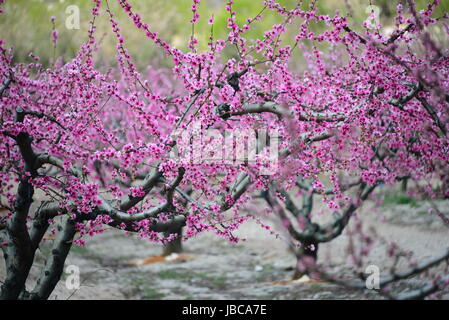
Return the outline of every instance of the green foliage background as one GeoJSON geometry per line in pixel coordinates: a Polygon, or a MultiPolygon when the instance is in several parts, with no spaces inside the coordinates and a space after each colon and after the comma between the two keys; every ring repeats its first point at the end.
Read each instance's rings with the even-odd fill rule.
{"type": "MultiPolygon", "coordinates": [[[[60,38],[56,51],[56,56],[63,56],[65,60],[72,58],[79,45],[87,39],[88,23],[93,2],[89,0],[6,0],[3,13],[0,17],[0,39],[6,40],[6,45],[15,47],[15,61],[29,61],[28,53],[33,52],[45,65],[50,62],[54,55],[50,38],[52,26],[49,18],[55,15],[60,38]],[[69,30],[65,27],[66,9],[69,5],[77,5],[80,9],[81,30],[69,30]]],[[[136,10],[151,27],[153,31],[157,31],[162,37],[178,47],[185,49],[191,34],[191,0],[129,0],[136,10]]],[[[406,1],[400,0],[317,0],[318,12],[333,15],[338,9],[341,14],[351,14],[353,18],[353,29],[359,29],[367,17],[366,8],[370,3],[381,8],[381,23],[385,26],[391,24],[397,3],[406,1]],[[350,4],[352,10],[348,10],[346,3],[350,4]]],[[[129,50],[139,66],[143,66],[156,59],[162,65],[166,63],[161,54],[161,50],[154,47],[141,31],[137,30],[127,16],[119,7],[117,0],[108,0],[111,10],[116,14],[126,41],[125,45],[129,50]]],[[[211,32],[211,27],[206,21],[213,15],[215,19],[214,27],[214,38],[224,38],[227,32],[227,19],[230,15],[224,8],[226,0],[202,0],[200,8],[200,20],[195,29],[195,35],[200,41],[200,49],[205,49],[211,32]]],[[[115,40],[110,27],[108,16],[103,10],[100,18],[97,22],[97,36],[103,35],[101,50],[97,53],[98,59],[103,65],[115,64],[115,40]]],[[[235,0],[235,9],[239,23],[243,24],[247,18],[255,17],[262,8],[262,0],[235,0]]],[[[266,10],[263,21],[254,24],[248,34],[248,38],[262,38],[264,31],[276,23],[282,23],[282,18],[266,10]]],[[[449,11],[449,1],[442,0],[440,8],[435,15],[440,16],[449,11]]],[[[295,33],[294,28],[285,35],[285,43],[292,43],[295,33]]],[[[281,3],[290,8],[296,4],[298,0],[280,0],[281,3]]],[[[425,0],[417,0],[418,9],[425,7],[430,2],[425,0]]],[[[297,21],[291,28],[297,27],[301,22],[297,21]]],[[[310,1],[304,0],[304,8],[310,1]]],[[[231,56],[233,52],[224,53],[231,56]]],[[[316,29],[323,27],[317,24],[316,29]]],[[[436,33],[443,31],[438,29],[436,33]]]]}

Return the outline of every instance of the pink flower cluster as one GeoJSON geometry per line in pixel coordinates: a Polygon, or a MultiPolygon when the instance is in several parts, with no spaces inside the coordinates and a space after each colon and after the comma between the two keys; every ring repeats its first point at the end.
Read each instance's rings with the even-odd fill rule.
{"type": "MultiPolygon", "coordinates": [[[[284,22],[272,26],[261,39],[248,39],[246,33],[252,23],[263,18],[263,13],[248,19],[243,27],[238,26],[232,0],[227,2],[229,32],[226,39],[212,39],[208,50],[200,53],[195,50],[197,41],[192,34],[189,52],[183,52],[158,36],[126,0],[119,0],[120,6],[137,28],[144,31],[147,39],[162,50],[174,66],[171,70],[161,70],[156,66],[149,66],[145,72],[139,72],[129,52],[114,13],[106,9],[116,41],[118,69],[104,72],[95,67],[93,51],[102,48],[96,43],[95,18],[101,15],[102,1],[94,2],[88,40],[73,60],[46,68],[37,61],[17,65],[5,43],[0,42],[1,115],[0,130],[4,135],[0,142],[0,194],[4,205],[14,211],[15,191],[18,179],[29,172],[23,161],[24,151],[17,141],[22,132],[29,135],[35,155],[42,159],[42,166],[29,177],[34,187],[74,215],[97,215],[87,223],[77,224],[82,235],[102,232],[104,224],[137,231],[144,237],[157,242],[167,241],[153,226],[181,215],[186,217],[186,239],[204,231],[211,231],[232,241],[239,239],[232,232],[247,219],[243,209],[251,202],[252,196],[274,182],[289,190],[299,178],[313,179],[313,189],[323,194],[327,188],[321,178],[329,175],[333,194],[325,200],[330,210],[338,210],[341,201],[347,200],[336,174],[360,177],[368,185],[380,183],[393,184],[399,176],[419,181],[441,181],[440,193],[447,196],[449,192],[449,148],[447,135],[448,125],[449,62],[447,51],[437,45],[425,29],[439,23],[432,14],[439,1],[435,1],[425,10],[410,15],[399,5],[393,33],[389,36],[377,30],[353,31],[345,16],[318,15],[316,9],[304,10],[298,6],[290,10],[273,0],[263,2],[264,10],[281,16],[284,22]],[[207,129],[226,131],[265,129],[279,132],[279,167],[275,174],[268,176],[259,173],[268,154],[260,153],[258,161],[235,164],[220,162],[182,162],[170,155],[175,149],[187,152],[191,147],[213,152],[209,139],[200,144],[176,138],[177,131],[200,132],[207,129]],[[131,223],[118,221],[121,213],[143,218],[131,223]],[[122,211],[128,196],[144,200],[122,211]],[[302,51],[304,62],[303,69],[293,68],[292,64],[302,51]],[[234,58],[223,58],[222,52],[227,48],[238,51],[234,58]],[[173,200],[162,211],[154,214],[151,210],[168,200],[173,200]],[[293,32],[295,45],[283,44],[284,36],[293,32]],[[17,108],[27,111],[23,121],[17,121],[17,108]],[[153,171],[161,171],[153,186],[149,188],[153,171]],[[181,168],[186,171],[175,185],[181,168]],[[311,26],[315,24],[322,26],[319,30],[311,26]],[[423,50],[411,50],[415,45],[423,50]]],[[[192,2],[192,24],[198,23],[200,0],[192,2]]],[[[53,30],[52,40],[55,46],[59,35],[53,30]]]]}

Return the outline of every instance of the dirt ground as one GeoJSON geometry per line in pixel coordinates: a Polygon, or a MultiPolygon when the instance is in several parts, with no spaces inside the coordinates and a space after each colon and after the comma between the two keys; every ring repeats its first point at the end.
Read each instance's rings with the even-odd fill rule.
{"type": "MultiPolygon", "coordinates": [[[[161,247],[138,238],[134,235],[127,236],[122,232],[112,229],[100,235],[87,239],[87,247],[75,247],[69,255],[66,265],[75,265],[79,267],[81,275],[81,287],[77,290],[68,290],[65,285],[65,276],[60,282],[50,299],[383,299],[380,295],[370,290],[360,291],[347,288],[326,282],[301,282],[283,281],[291,279],[295,262],[294,256],[288,250],[284,238],[277,239],[254,222],[249,222],[241,227],[239,234],[246,236],[247,240],[236,244],[232,244],[211,234],[205,234],[184,243],[185,253],[176,260],[142,264],[143,259],[161,254],[161,247]]],[[[385,205],[377,208],[371,203],[363,209],[359,215],[365,228],[374,226],[378,235],[389,241],[394,241],[404,250],[414,252],[414,259],[421,260],[444,251],[449,245],[449,235],[447,229],[438,218],[427,214],[425,205],[385,205]]],[[[320,247],[319,254],[319,263],[337,276],[350,274],[353,270],[345,254],[349,236],[345,232],[339,238],[320,247]]],[[[386,275],[392,262],[386,258],[386,244],[377,242],[364,264],[374,264],[380,267],[381,275],[386,275]]],[[[39,254],[31,273],[30,286],[37,277],[44,260],[43,255],[39,254]]],[[[397,288],[398,292],[420,284],[422,279],[410,279],[397,288]]],[[[4,279],[5,267],[0,258],[0,280],[4,279]]],[[[280,229],[274,216],[269,224],[280,229]]],[[[449,202],[439,202],[439,206],[447,209],[449,202]]],[[[44,245],[42,249],[43,254],[49,249],[44,245]]],[[[434,272],[442,272],[443,265],[434,272]]],[[[399,268],[407,266],[399,264],[399,268]]]]}

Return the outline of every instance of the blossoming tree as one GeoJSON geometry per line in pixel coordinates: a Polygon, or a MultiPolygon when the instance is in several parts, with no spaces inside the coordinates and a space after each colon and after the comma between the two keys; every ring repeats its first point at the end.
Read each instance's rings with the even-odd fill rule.
{"type": "MultiPolygon", "coordinates": [[[[422,181],[433,179],[442,182],[438,192],[447,196],[448,158],[448,55],[431,39],[427,30],[448,17],[434,18],[431,14],[440,1],[434,1],[419,13],[410,2],[411,14],[407,19],[399,6],[394,32],[387,37],[376,28],[360,33],[353,31],[345,17],[318,14],[312,1],[306,9],[301,0],[290,9],[273,0],[262,1],[262,11],[239,26],[232,0],[227,2],[229,32],[226,39],[214,39],[212,17],[208,49],[200,52],[194,30],[199,18],[200,0],[194,0],[192,6],[192,33],[186,53],[176,48],[157,35],[126,0],[117,1],[145,38],[160,49],[174,67],[166,71],[152,65],[140,73],[128,51],[118,23],[106,0],[94,0],[88,40],[72,60],[64,64],[59,60],[46,69],[38,61],[28,64],[14,64],[13,52],[0,42],[1,103],[0,130],[3,136],[0,144],[1,205],[4,209],[0,219],[0,243],[8,272],[0,293],[2,299],[47,299],[61,277],[66,258],[72,245],[83,245],[85,236],[103,232],[106,226],[139,233],[142,238],[165,244],[180,236],[179,227],[185,227],[184,240],[208,230],[235,242],[234,230],[250,217],[244,210],[254,196],[264,190],[269,203],[281,213],[284,204],[295,214],[296,209],[290,205],[288,192],[295,187],[303,188],[305,178],[313,182],[306,187],[309,193],[329,194],[326,203],[332,211],[347,208],[331,227],[308,230],[307,215],[296,215],[317,242],[337,236],[360,204],[379,183],[392,184],[404,178],[422,181]],[[102,48],[95,39],[95,22],[101,14],[108,17],[117,42],[117,70],[102,72],[95,67],[94,53],[102,48]],[[36,285],[30,289],[25,285],[38,247],[49,233],[55,234],[53,245],[36,285]],[[248,39],[245,34],[270,10],[284,20],[266,31],[262,39],[248,39]],[[308,64],[304,71],[292,70],[289,64],[302,51],[308,64]],[[331,176],[332,190],[328,192],[320,180],[323,175],[331,176]],[[283,43],[289,28],[296,33],[293,44],[283,43]],[[361,189],[354,200],[346,191],[357,184],[361,189]],[[224,60],[220,57],[225,49],[235,52],[235,58],[224,60]],[[313,31],[312,24],[323,24],[324,31],[313,31]]],[[[302,234],[293,228],[287,217],[281,215],[294,236],[302,234]]],[[[53,44],[57,45],[58,35],[55,29],[52,33],[53,44]]],[[[303,245],[310,246],[306,238],[297,237],[303,245]]],[[[428,183],[427,192],[436,193],[428,183]]]]}

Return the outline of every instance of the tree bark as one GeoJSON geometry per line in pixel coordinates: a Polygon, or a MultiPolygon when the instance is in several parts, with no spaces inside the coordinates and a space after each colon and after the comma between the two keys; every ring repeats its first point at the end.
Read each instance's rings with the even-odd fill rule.
{"type": "Polygon", "coordinates": [[[315,279],[317,277],[314,273],[314,269],[316,268],[317,262],[318,242],[311,241],[309,242],[302,243],[301,247],[296,251],[297,264],[296,265],[295,271],[293,276],[293,280],[297,280],[306,275],[311,279],[315,279]]]}
{"type": "Polygon", "coordinates": [[[64,270],[65,261],[68,255],[72,245],[72,242],[76,232],[75,222],[68,217],[64,217],[64,221],[59,227],[59,233],[54,241],[50,256],[49,257],[33,291],[28,295],[24,296],[23,299],[38,300],[42,300],[47,299],[53,291],[60,279],[64,270]]]}
{"type": "Polygon", "coordinates": [[[35,249],[33,250],[27,228],[26,221],[33,198],[34,190],[27,178],[21,178],[18,188],[17,195],[14,208],[15,212],[12,218],[7,222],[5,233],[3,237],[8,244],[2,247],[7,270],[6,278],[4,283],[1,287],[0,300],[13,300],[18,298],[20,293],[25,289],[26,280],[33,262],[35,249]]]}
{"type": "Polygon", "coordinates": [[[401,184],[401,188],[402,192],[406,192],[407,191],[408,179],[406,178],[402,180],[401,184]]]}
{"type": "Polygon", "coordinates": [[[182,225],[178,226],[177,225],[177,229],[170,232],[166,232],[163,234],[167,237],[171,234],[177,234],[177,237],[165,245],[164,244],[163,251],[163,256],[168,256],[174,253],[180,253],[183,251],[182,242],[182,235],[183,229],[182,225]]]}

